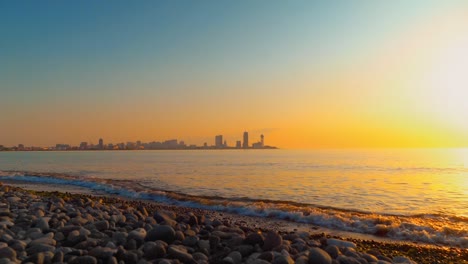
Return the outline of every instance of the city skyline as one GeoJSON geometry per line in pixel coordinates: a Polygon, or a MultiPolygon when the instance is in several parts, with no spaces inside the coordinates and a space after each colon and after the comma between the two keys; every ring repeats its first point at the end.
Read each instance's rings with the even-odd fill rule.
{"type": "Polygon", "coordinates": [[[59,142],[75,142],[103,137],[113,141],[130,141],[135,136],[147,142],[153,138],[184,138],[197,144],[213,140],[209,137],[222,131],[227,142],[235,142],[238,129],[258,131],[268,136],[268,140],[284,148],[468,147],[468,89],[468,49],[468,1],[457,0],[373,1],[231,1],[139,1],[131,4],[126,1],[99,2],[86,0],[73,2],[24,0],[0,2],[0,30],[2,34],[0,45],[0,141],[5,145],[24,144],[46,146],[59,142]]]}
{"type": "Polygon", "coordinates": [[[142,140],[113,143],[114,142],[105,143],[103,138],[99,138],[97,144],[92,143],[94,142],[82,141],[76,145],[64,143],[57,143],[53,146],[41,146],[33,145],[29,146],[21,143],[13,146],[8,146],[0,144],[0,151],[31,151],[50,150],[55,151],[78,150],[153,150],[176,149],[276,149],[276,146],[269,146],[264,143],[264,135],[260,134],[259,141],[249,144],[249,138],[248,133],[246,130],[243,134],[243,142],[238,140],[233,144],[228,144],[226,139],[223,142],[223,135],[216,135],[213,144],[209,144],[206,142],[200,145],[187,143],[183,140],[173,139],[158,141],[142,142],[142,140]]]}

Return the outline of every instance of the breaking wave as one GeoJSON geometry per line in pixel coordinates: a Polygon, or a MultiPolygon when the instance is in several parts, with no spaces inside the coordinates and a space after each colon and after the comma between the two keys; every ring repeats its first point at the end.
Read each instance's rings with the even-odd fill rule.
{"type": "Polygon", "coordinates": [[[88,178],[80,178],[64,174],[0,171],[0,180],[10,180],[36,183],[65,185],[81,187],[111,195],[116,195],[129,198],[153,201],[173,205],[234,213],[247,216],[265,217],[286,220],[301,223],[305,223],[337,230],[375,235],[394,239],[446,245],[468,248],[468,217],[451,215],[435,214],[401,215],[391,215],[329,207],[286,201],[253,199],[248,197],[228,198],[217,196],[199,196],[155,189],[136,181],[88,178]]]}

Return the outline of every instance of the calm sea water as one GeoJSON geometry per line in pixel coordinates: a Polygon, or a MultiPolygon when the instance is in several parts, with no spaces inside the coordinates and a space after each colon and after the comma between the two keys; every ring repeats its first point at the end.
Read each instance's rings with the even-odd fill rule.
{"type": "Polygon", "coordinates": [[[349,231],[375,234],[404,239],[468,247],[468,149],[386,149],[382,150],[315,150],[311,151],[281,150],[134,151],[68,152],[0,152],[0,178],[74,185],[139,198],[197,207],[228,211],[249,215],[281,218],[349,231]]]}

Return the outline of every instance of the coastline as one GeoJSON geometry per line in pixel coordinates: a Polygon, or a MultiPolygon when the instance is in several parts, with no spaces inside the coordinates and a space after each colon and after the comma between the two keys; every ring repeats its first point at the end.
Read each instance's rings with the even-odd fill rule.
{"type": "MultiPolygon", "coordinates": [[[[162,263],[162,259],[182,259],[204,263],[230,263],[228,257],[238,256],[236,249],[242,248],[248,238],[261,233],[264,244],[268,239],[281,237],[281,243],[275,248],[266,248],[260,247],[260,243],[252,245],[247,243],[243,250],[252,250],[245,257],[243,253],[239,261],[249,263],[260,263],[258,257],[262,254],[275,257],[288,261],[283,263],[300,263],[308,260],[313,248],[320,248],[327,251],[331,250],[330,241],[338,241],[352,247],[341,247],[338,255],[334,256],[336,261],[341,255],[341,261],[332,263],[344,263],[344,258],[361,258],[365,255],[369,260],[373,257],[403,263],[409,263],[413,261],[417,263],[468,263],[468,250],[459,248],[401,242],[378,238],[373,239],[368,236],[344,232],[338,232],[303,224],[274,219],[245,216],[164,204],[148,201],[135,200],[94,192],[73,186],[65,189],[63,185],[58,186],[43,184],[24,184],[12,182],[4,182],[8,184],[0,187],[4,193],[1,203],[9,205],[9,213],[1,213],[10,217],[10,229],[14,229],[17,218],[13,219],[15,214],[13,210],[16,206],[9,197],[36,197],[33,199],[51,203],[58,199],[72,202],[81,201],[83,205],[91,203],[105,204],[107,206],[119,207],[121,216],[124,208],[145,208],[149,217],[160,215],[158,212],[173,216],[165,220],[172,223],[175,229],[187,237],[198,237],[193,239],[198,241],[205,240],[210,243],[213,239],[218,240],[219,247],[205,247],[205,252],[201,252],[203,248],[198,245],[186,246],[183,239],[164,246],[165,254],[156,259],[152,259],[150,263],[162,263]],[[198,219],[209,219],[208,223],[197,223],[196,228],[184,230],[181,226],[188,224],[186,220],[194,217],[198,219]],[[181,250],[188,254],[192,251],[191,258],[187,255],[177,255],[181,250]],[[196,253],[203,253],[204,257],[196,253]],[[35,189],[29,191],[24,189],[35,189]]],[[[44,236],[51,236],[56,239],[54,251],[47,251],[49,255],[62,255],[62,262],[67,254],[58,253],[59,246],[67,245],[68,238],[62,238],[57,229],[50,227],[48,231],[42,230],[44,236]]],[[[81,241],[80,250],[84,250],[82,256],[70,255],[67,263],[79,258],[88,256],[91,251],[86,249],[86,241],[81,241]]],[[[40,252],[27,252],[32,239],[25,247],[25,251],[18,252],[17,256],[23,261],[40,252]]],[[[136,230],[135,226],[145,227],[145,219],[140,219],[134,227],[127,227],[128,235],[136,230]]],[[[135,242],[141,249],[139,259],[148,259],[144,257],[143,242],[135,242]]],[[[53,217],[57,212],[42,212],[40,218],[53,217]]],[[[117,261],[118,246],[114,243],[117,248],[108,247],[117,261]]],[[[159,220],[157,225],[146,226],[149,235],[152,228],[161,227],[159,220]]],[[[97,238],[88,239],[98,245],[97,238]]],[[[37,227],[36,223],[29,228],[37,227]]],[[[123,246],[123,250],[130,251],[123,246]]],[[[277,258],[272,258],[271,263],[277,258]]],[[[125,226],[124,222],[119,224],[125,226]]]]}

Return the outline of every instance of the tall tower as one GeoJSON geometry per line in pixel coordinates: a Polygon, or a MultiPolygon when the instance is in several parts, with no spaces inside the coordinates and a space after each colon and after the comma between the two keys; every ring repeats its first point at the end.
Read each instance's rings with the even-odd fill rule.
{"type": "Polygon", "coordinates": [[[248,148],[249,146],[248,133],[247,131],[243,133],[243,143],[242,147],[244,148],[248,148]]]}
{"type": "Polygon", "coordinates": [[[99,149],[103,149],[104,147],[103,140],[101,137],[99,140],[99,149]]]}
{"type": "Polygon", "coordinates": [[[222,135],[219,135],[215,136],[215,147],[220,148],[224,147],[223,146],[223,137],[222,135]]]}
{"type": "Polygon", "coordinates": [[[261,137],[261,147],[264,147],[264,136],[262,133],[260,137],[261,137]]]}

